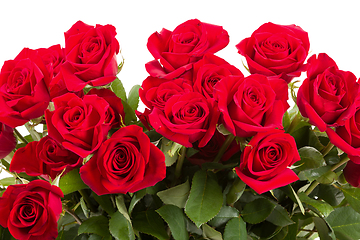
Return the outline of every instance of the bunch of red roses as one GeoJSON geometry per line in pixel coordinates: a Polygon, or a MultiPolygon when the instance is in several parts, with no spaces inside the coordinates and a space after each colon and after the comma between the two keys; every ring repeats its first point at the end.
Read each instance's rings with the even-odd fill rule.
{"type": "MultiPolygon", "coordinates": [[[[168,232],[146,226],[158,222],[159,214],[167,223],[174,239],[188,239],[188,231],[209,240],[225,227],[224,238],[231,239],[230,229],[246,237],[246,229],[239,210],[255,235],[262,237],[255,226],[265,221],[284,229],[295,222],[300,225],[298,217],[290,218],[287,213],[296,203],[305,215],[301,201],[321,210],[308,196],[322,181],[321,175],[330,174],[345,163],[343,174],[351,186],[360,187],[360,103],[359,84],[354,74],[339,69],[334,60],[324,53],[312,56],[306,61],[310,46],[307,32],[295,25],[264,24],[236,46],[239,53],[245,57],[250,75],[246,76],[237,68],[214,54],[229,44],[229,35],[222,27],[192,19],[181,24],[172,31],[164,29],[149,36],[147,48],[155,59],[144,65],[149,75],[142,83],[137,96],[147,107],[143,113],[136,111],[137,104],[133,105],[123,97],[125,91],[116,89],[121,83],[116,76],[123,66],[116,61],[120,46],[116,38],[115,28],[110,25],[91,26],[79,21],[65,32],[65,48],[55,45],[49,48],[23,49],[16,58],[5,62],[0,73],[0,157],[5,168],[14,174],[21,184],[13,184],[4,189],[0,198],[0,225],[8,230],[15,239],[65,239],[66,231],[64,225],[59,236],[57,224],[63,209],[79,223],[83,223],[75,211],[80,204],[86,223],[75,228],[77,236],[86,233],[100,235],[105,238],[133,239],[143,233],[162,239],[168,239],[168,232]],[[294,89],[293,78],[300,76],[303,71],[308,75],[299,88],[294,109],[288,112],[288,88],[294,89]],[[299,191],[300,200],[294,190],[288,192],[282,187],[301,180],[298,190],[306,185],[307,191],[299,191]],[[271,210],[263,216],[250,211],[250,205],[260,201],[258,207],[267,207],[271,210]],[[249,195],[244,202],[239,201],[246,184],[259,195],[249,195]],[[109,232],[100,229],[88,230],[95,220],[109,227],[109,232]],[[334,145],[344,152],[340,158],[337,150],[326,163],[324,159],[334,145]],[[273,203],[258,196],[271,190],[272,195],[279,203],[273,203]],[[15,127],[25,125],[31,135],[23,137],[15,127]],[[61,187],[61,181],[67,177],[73,187],[61,187]],[[172,222],[171,213],[179,217],[181,223],[172,222]],[[39,133],[33,127],[43,124],[43,132],[39,133]],[[74,210],[68,209],[69,202],[75,202],[74,210]],[[98,204],[98,209],[93,208],[93,198],[98,204]],[[136,204],[141,201],[143,205],[134,210],[136,204]],[[192,178],[191,192],[187,180],[192,178]],[[90,187],[89,197],[83,190],[90,187]],[[272,190],[281,189],[284,193],[280,194],[272,190]],[[78,189],[82,199],[74,193],[78,189]],[[289,197],[293,205],[287,206],[289,197]]],[[[320,229],[332,232],[315,218],[314,222],[320,234],[320,229]]],[[[335,221],[318,213],[325,225],[335,221]]]]}

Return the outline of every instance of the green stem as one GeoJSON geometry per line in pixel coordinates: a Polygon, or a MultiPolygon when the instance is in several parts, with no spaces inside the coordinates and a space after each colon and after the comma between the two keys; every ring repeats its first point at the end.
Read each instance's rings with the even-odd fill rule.
{"type": "Polygon", "coordinates": [[[34,126],[30,125],[28,121],[26,124],[25,122],[25,126],[27,130],[28,130],[34,141],[40,141],[41,137],[38,132],[34,129],[34,126]]]}
{"type": "Polygon", "coordinates": [[[294,131],[295,127],[299,124],[302,118],[302,117],[298,112],[294,117],[288,128],[286,132],[290,134],[294,131]]]}
{"type": "Polygon", "coordinates": [[[93,204],[91,202],[90,198],[87,193],[86,193],[84,189],[81,189],[77,191],[81,194],[81,195],[86,203],[90,210],[90,211],[94,212],[98,211],[97,210],[93,204]]]}
{"type": "Polygon", "coordinates": [[[327,145],[321,150],[322,155],[325,156],[331,151],[334,146],[330,141],[329,141],[327,145]]]}
{"type": "Polygon", "coordinates": [[[74,218],[76,222],[80,225],[82,224],[82,221],[73,210],[69,209],[65,206],[63,206],[63,208],[65,211],[66,212],[74,218]]]}
{"type": "Polygon", "coordinates": [[[28,144],[28,142],[15,127],[14,130],[14,131],[16,135],[21,141],[22,142],[28,144]]]}
{"type": "MultiPolygon", "coordinates": [[[[336,164],[332,166],[328,172],[331,172],[335,170],[341,166],[346,163],[350,160],[348,156],[346,155],[345,155],[340,159],[339,163],[336,164]]],[[[312,182],[305,192],[306,195],[309,195],[316,187],[317,186],[321,183],[316,180],[312,182]]],[[[325,174],[327,174],[326,172],[325,174]]]]}
{"type": "Polygon", "coordinates": [[[231,134],[230,134],[226,137],[225,141],[219,150],[213,162],[217,163],[219,162],[226,151],[235,138],[235,136],[231,134]]]}
{"type": "Polygon", "coordinates": [[[181,172],[185,157],[187,148],[183,146],[184,147],[181,147],[179,154],[179,158],[178,158],[175,170],[175,179],[177,179],[181,176],[181,172]]]}

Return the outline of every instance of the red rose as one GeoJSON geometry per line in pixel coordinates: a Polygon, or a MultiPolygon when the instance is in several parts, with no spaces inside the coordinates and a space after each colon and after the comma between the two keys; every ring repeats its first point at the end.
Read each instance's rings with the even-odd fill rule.
{"type": "Polygon", "coordinates": [[[345,125],[343,126],[336,127],[334,132],[334,130],[330,128],[326,129],[327,134],[331,142],[332,143],[343,151],[348,154],[351,160],[360,165],[360,106],[358,106],[354,115],[349,119],[345,121],[345,125]]]}
{"type": "Polygon", "coordinates": [[[65,60],[64,57],[64,49],[58,44],[52,46],[48,48],[42,48],[36,49],[41,57],[50,74],[51,78],[55,77],[60,71],[60,67],[65,60]]]}
{"type": "Polygon", "coordinates": [[[95,95],[85,95],[82,99],[72,93],[68,93],[53,99],[55,110],[51,111],[47,110],[45,116],[49,136],[51,137],[60,143],[67,149],[84,158],[100,147],[101,143],[105,140],[110,127],[110,125],[106,122],[107,114],[106,114],[110,104],[102,98],[95,95]]]}
{"type": "Polygon", "coordinates": [[[213,98],[214,86],[225,77],[230,75],[243,76],[241,71],[221,58],[216,56],[212,54],[206,54],[202,59],[194,64],[193,71],[193,76],[194,90],[202,94],[207,98],[213,98]]]}
{"type": "Polygon", "coordinates": [[[13,128],[10,127],[0,122],[0,159],[4,158],[5,157],[14,149],[15,149],[17,141],[14,135],[13,128]]]}
{"type": "Polygon", "coordinates": [[[254,135],[258,132],[268,131],[275,128],[282,128],[282,121],[283,115],[289,106],[287,103],[288,90],[286,82],[281,79],[269,79],[265,76],[257,74],[253,74],[245,78],[238,76],[229,76],[223,79],[216,85],[215,91],[215,99],[217,99],[219,104],[219,108],[222,113],[222,121],[226,129],[236,136],[243,137],[249,137],[254,135]]]}
{"type": "Polygon", "coordinates": [[[287,134],[280,130],[274,130],[269,132],[259,133],[254,136],[245,148],[242,153],[239,167],[235,168],[237,174],[240,178],[244,182],[259,194],[263,193],[276,188],[284,186],[298,180],[298,176],[291,170],[287,168],[300,159],[295,141],[291,135],[287,134]]]}
{"type": "Polygon", "coordinates": [[[50,75],[44,63],[36,50],[24,48],[14,60],[5,61],[0,73],[0,121],[9,126],[14,128],[22,125],[32,119],[42,116],[46,108],[48,107],[50,99],[49,92],[46,84],[50,82],[50,75]]]}
{"type": "MultiPolygon", "coordinates": [[[[360,164],[358,164],[353,161],[349,161],[345,167],[343,171],[344,176],[347,182],[354,187],[359,188],[360,188],[360,164]]],[[[350,160],[352,160],[351,158],[350,156],[350,160]]]]}
{"type": "Polygon", "coordinates": [[[37,141],[29,142],[26,146],[18,149],[15,153],[12,159],[10,166],[10,171],[19,173],[22,172],[26,172],[28,175],[33,176],[48,175],[43,177],[46,178],[49,176],[54,180],[58,174],[62,173],[65,168],[67,170],[62,174],[65,174],[71,170],[80,167],[82,163],[82,158],[70,151],[66,149],[57,142],[48,136],[46,136],[37,141]]]}
{"type": "Polygon", "coordinates": [[[315,54],[308,61],[307,77],[303,82],[298,91],[297,102],[299,110],[303,116],[309,118],[310,123],[318,127],[321,132],[325,131],[330,126],[335,127],[344,125],[345,121],[353,115],[355,111],[355,101],[359,91],[359,85],[356,81],[356,77],[353,73],[339,70],[335,62],[329,56],[324,53],[320,53],[317,59],[315,54]]]}
{"type": "Polygon", "coordinates": [[[298,26],[294,25],[278,25],[270,22],[264,24],[257,29],[250,37],[243,40],[236,46],[240,54],[246,57],[249,69],[252,74],[256,73],[268,76],[273,76],[278,75],[287,82],[291,81],[293,77],[298,77],[305,68],[303,64],[307,56],[310,47],[308,33],[298,26]]]}
{"type": "Polygon", "coordinates": [[[102,144],[100,148],[88,162],[80,168],[80,174],[82,179],[96,194],[101,195],[105,194],[134,192],[154,185],[165,178],[166,174],[165,156],[156,146],[152,144],[147,136],[143,131],[141,127],[135,125],[131,125],[126,127],[121,128],[102,144]]]}
{"type": "MultiPolygon", "coordinates": [[[[162,29],[161,33],[155,32],[149,37],[147,45],[148,49],[156,60],[154,60],[146,64],[146,69],[150,76],[168,79],[173,79],[182,75],[192,68],[192,63],[200,60],[205,53],[214,53],[224,48],[229,42],[229,34],[222,28],[223,27],[201,22],[196,19],[192,19],[185,22],[176,27],[172,32],[166,29],[162,29]]],[[[191,76],[186,78],[190,80],[191,76]]]]}
{"type": "Polygon", "coordinates": [[[87,95],[91,95],[93,94],[98,96],[102,98],[108,102],[109,104],[109,108],[107,109],[105,122],[109,124],[111,128],[120,128],[121,125],[124,124],[125,120],[125,114],[123,106],[121,100],[121,98],[117,97],[115,93],[108,89],[100,89],[92,88],[87,94],[87,95]]]}
{"type": "Polygon", "coordinates": [[[110,25],[97,25],[94,27],[78,21],[65,33],[65,47],[66,61],[61,68],[66,86],[69,91],[79,91],[85,87],[88,84],[92,86],[98,86],[105,85],[113,81],[116,77],[118,69],[116,55],[119,51],[119,44],[116,38],[116,31],[114,26],[110,25]]]}
{"type": "Polygon", "coordinates": [[[214,134],[220,113],[218,110],[217,104],[214,99],[207,99],[199,93],[191,92],[180,95],[175,95],[168,99],[163,110],[156,108],[154,108],[149,116],[149,120],[152,127],[159,133],[170,140],[178,143],[186,147],[192,147],[192,143],[199,141],[199,147],[205,146],[214,134]]]}
{"type": "Polygon", "coordinates": [[[173,95],[184,94],[184,93],[193,92],[193,89],[191,85],[191,82],[181,78],[173,80],[168,80],[149,76],[144,80],[140,89],[139,90],[139,95],[142,101],[145,105],[151,109],[155,107],[161,110],[163,110],[166,103],[173,95]]]}
{"type": "Polygon", "coordinates": [[[48,240],[52,240],[56,238],[58,234],[57,225],[57,221],[62,211],[61,197],[63,197],[62,191],[57,187],[43,180],[34,180],[27,184],[10,185],[0,198],[0,225],[8,229],[11,234],[15,239],[24,240],[35,240],[39,239],[48,240]]]}

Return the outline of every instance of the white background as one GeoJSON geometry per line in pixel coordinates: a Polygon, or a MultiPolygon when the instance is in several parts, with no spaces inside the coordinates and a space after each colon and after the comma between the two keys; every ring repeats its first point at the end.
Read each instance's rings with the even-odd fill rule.
{"type": "Polygon", "coordinates": [[[325,52],[336,61],[340,69],[350,71],[360,78],[360,24],[357,1],[306,1],[254,1],[250,0],[244,1],[208,0],[204,1],[194,0],[171,1],[143,0],[109,1],[103,0],[93,1],[89,0],[83,1],[76,0],[68,1],[10,1],[0,0],[0,64],[7,60],[12,59],[25,47],[34,49],[42,47],[46,48],[56,44],[64,45],[63,33],[69,29],[78,19],[90,25],[101,24],[113,24],[117,30],[117,36],[125,62],[123,69],[118,76],[122,81],[127,92],[136,84],[140,84],[148,75],[143,64],[153,59],[146,47],[148,37],[154,32],[166,28],[171,31],[178,25],[189,19],[197,18],[201,21],[223,26],[230,36],[230,44],[224,49],[216,54],[238,68],[246,74],[241,62],[243,57],[237,53],[235,45],[245,38],[250,36],[252,32],[265,22],[271,22],[279,24],[296,24],[309,33],[310,43],[310,54],[325,52]]]}

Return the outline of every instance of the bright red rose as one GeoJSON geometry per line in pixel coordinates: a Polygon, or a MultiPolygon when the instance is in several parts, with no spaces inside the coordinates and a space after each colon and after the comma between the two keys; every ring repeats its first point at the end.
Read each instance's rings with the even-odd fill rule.
{"type": "Polygon", "coordinates": [[[100,148],[88,162],[80,168],[80,175],[83,181],[98,195],[134,192],[154,185],[165,178],[166,174],[165,156],[156,146],[151,143],[149,138],[143,131],[141,127],[135,125],[131,125],[126,127],[121,128],[102,144],[100,148]]]}
{"type": "Polygon", "coordinates": [[[73,169],[81,166],[82,162],[82,158],[70,151],[66,149],[57,142],[48,136],[45,136],[38,141],[34,141],[30,142],[24,147],[18,149],[15,153],[12,159],[10,166],[10,171],[19,173],[24,172],[31,176],[38,176],[42,175],[45,178],[51,177],[51,179],[55,179],[58,174],[62,173],[65,168],[67,170],[62,174],[65,174],[73,169]]]}
{"type": "Polygon", "coordinates": [[[154,108],[149,116],[149,120],[152,127],[159,133],[169,140],[176,142],[186,147],[192,147],[192,143],[199,141],[199,147],[203,147],[207,144],[214,134],[220,113],[218,109],[216,101],[213,99],[207,99],[199,93],[194,92],[190,92],[182,95],[173,95],[166,103],[163,110],[156,108],[154,108]]]}
{"type": "Polygon", "coordinates": [[[235,168],[237,174],[240,178],[244,182],[259,194],[261,194],[270,190],[287,185],[298,180],[298,176],[291,170],[288,167],[294,164],[295,162],[300,160],[300,158],[294,138],[291,135],[287,134],[280,130],[274,130],[269,132],[259,133],[254,136],[245,148],[242,153],[239,167],[235,168]]]}
{"type": "Polygon", "coordinates": [[[13,128],[10,127],[0,122],[0,159],[4,158],[5,157],[14,149],[15,149],[16,145],[17,142],[15,137],[14,134],[13,128]]]}
{"type": "MultiPolygon", "coordinates": [[[[360,188],[360,164],[358,164],[353,161],[349,161],[345,167],[343,171],[343,173],[347,182],[354,187],[359,188],[360,188]]],[[[350,156],[350,160],[352,160],[351,158],[350,156]]]]}
{"type": "MultiPolygon", "coordinates": [[[[173,79],[185,74],[192,74],[188,71],[192,68],[192,63],[200,60],[205,53],[214,53],[226,47],[229,42],[229,36],[226,30],[219,26],[201,22],[196,19],[192,19],[185,22],[176,27],[172,32],[166,29],[162,29],[161,33],[155,32],[149,37],[147,45],[148,49],[156,60],[154,60],[146,64],[146,69],[150,76],[168,79],[173,79]]],[[[191,76],[184,77],[190,80],[191,80],[191,76]]]]}
{"type": "Polygon", "coordinates": [[[93,88],[86,94],[89,95],[96,95],[102,98],[108,102],[109,104],[109,108],[107,109],[106,116],[107,116],[105,122],[109,124],[111,128],[120,128],[123,123],[124,125],[125,121],[125,115],[124,108],[121,101],[121,98],[117,97],[115,93],[108,89],[99,89],[93,88]]]}
{"type": "Polygon", "coordinates": [[[359,92],[359,85],[356,81],[355,75],[351,72],[339,70],[335,62],[329,56],[324,53],[320,53],[316,59],[316,54],[309,58],[308,63],[307,77],[303,82],[298,91],[297,99],[297,103],[299,110],[303,116],[309,118],[310,123],[318,127],[321,132],[325,131],[329,127],[335,127],[344,125],[346,120],[353,116],[356,107],[355,102],[359,92]]]}
{"type": "Polygon", "coordinates": [[[214,90],[214,86],[225,77],[231,75],[240,76],[244,77],[241,71],[221,58],[216,56],[212,54],[205,54],[203,58],[199,62],[194,63],[193,72],[193,76],[194,90],[202,94],[207,98],[213,98],[214,90]]]}
{"type": "Polygon", "coordinates": [[[268,76],[275,76],[277,75],[289,83],[294,77],[298,77],[305,68],[303,64],[307,57],[310,46],[308,35],[308,33],[298,26],[294,25],[280,25],[269,22],[264,24],[257,29],[250,37],[243,40],[238,44],[236,46],[241,55],[245,56],[249,69],[252,74],[256,73],[268,76]]]}
{"type": "Polygon", "coordinates": [[[40,239],[47,240],[52,240],[56,238],[58,234],[57,225],[57,221],[62,211],[62,206],[61,197],[63,197],[62,191],[57,187],[43,180],[34,180],[27,184],[10,185],[0,198],[0,225],[8,229],[11,234],[15,239],[24,240],[36,240],[40,239]]]}
{"type": "Polygon", "coordinates": [[[49,136],[51,137],[60,143],[67,149],[84,158],[99,148],[102,142],[106,139],[110,126],[106,121],[109,104],[106,100],[96,95],[85,95],[82,99],[72,93],[69,93],[53,99],[55,110],[53,111],[46,110],[45,117],[49,136]]]}
{"type": "Polygon", "coordinates": [[[285,81],[281,79],[270,79],[263,75],[253,74],[245,78],[238,76],[229,76],[223,79],[216,85],[215,92],[215,98],[218,102],[220,110],[222,114],[222,122],[227,130],[236,136],[243,137],[249,137],[254,135],[258,132],[268,131],[275,128],[282,128],[282,121],[283,115],[289,106],[287,102],[288,96],[288,87],[285,81]]]}
{"type": "Polygon", "coordinates": [[[50,74],[51,78],[55,77],[60,71],[60,67],[65,60],[64,55],[64,49],[58,44],[52,46],[48,48],[42,48],[36,49],[36,50],[41,57],[50,74]]]}
{"type": "Polygon", "coordinates": [[[118,54],[120,46],[116,38],[116,31],[114,26],[110,25],[101,26],[103,25],[90,26],[78,20],[65,34],[65,53],[66,62],[62,65],[61,69],[67,89],[70,91],[80,91],[88,84],[92,86],[98,86],[105,85],[113,81],[116,77],[118,69],[116,54],[118,54]]]}
{"type": "Polygon", "coordinates": [[[142,86],[139,90],[139,95],[142,101],[145,105],[151,109],[155,107],[161,110],[163,110],[166,103],[173,95],[181,95],[190,92],[194,92],[190,81],[180,78],[173,80],[168,80],[149,76],[142,82],[142,86]]]}
{"type": "Polygon", "coordinates": [[[50,99],[49,92],[46,84],[50,82],[50,74],[41,58],[36,50],[24,48],[14,60],[5,61],[0,73],[0,121],[13,128],[20,126],[32,119],[42,116],[46,108],[48,107],[50,99]]]}

